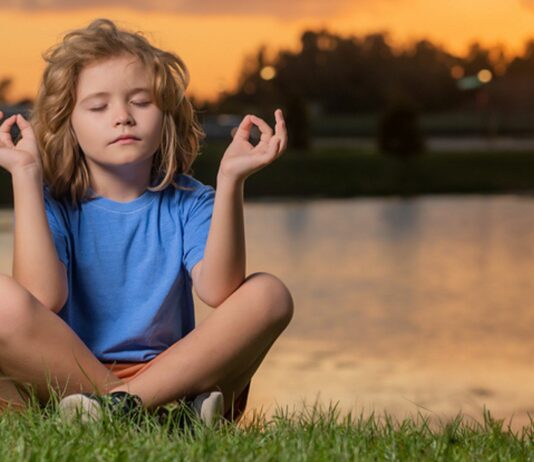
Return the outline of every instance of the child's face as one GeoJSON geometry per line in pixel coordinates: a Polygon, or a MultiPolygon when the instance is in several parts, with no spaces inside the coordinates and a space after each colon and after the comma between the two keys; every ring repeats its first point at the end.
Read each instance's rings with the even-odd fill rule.
{"type": "Polygon", "coordinates": [[[81,70],[76,90],[76,103],[70,119],[79,144],[84,152],[90,168],[96,163],[101,167],[116,167],[125,165],[150,167],[153,156],[160,144],[163,117],[161,111],[155,104],[148,87],[149,83],[147,74],[143,65],[136,57],[127,55],[89,64],[81,70]],[[123,142],[114,142],[120,135],[131,135],[138,140],[123,142]]]}

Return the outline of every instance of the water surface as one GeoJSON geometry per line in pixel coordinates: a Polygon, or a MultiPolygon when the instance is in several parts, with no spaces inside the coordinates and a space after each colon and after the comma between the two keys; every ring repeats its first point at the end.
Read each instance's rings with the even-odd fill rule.
{"type": "MultiPolygon", "coordinates": [[[[392,198],[271,202],[247,202],[245,208],[248,272],[268,271],[282,279],[292,292],[295,303],[294,320],[260,368],[254,382],[251,405],[272,409],[275,404],[297,404],[301,402],[338,400],[344,409],[387,410],[399,415],[425,410],[436,416],[451,416],[460,411],[477,417],[485,404],[499,416],[508,418],[514,415],[515,423],[527,423],[527,411],[534,412],[534,198],[524,196],[438,196],[409,199],[392,198]]],[[[12,211],[2,211],[0,217],[0,270],[8,274],[11,269],[12,211]]],[[[198,319],[202,320],[210,311],[197,300],[198,319]]]]}

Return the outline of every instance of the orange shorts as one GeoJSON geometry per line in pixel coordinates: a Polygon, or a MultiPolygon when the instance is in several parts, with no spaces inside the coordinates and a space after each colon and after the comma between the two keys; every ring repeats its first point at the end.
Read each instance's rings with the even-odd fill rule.
{"type": "MultiPolygon", "coordinates": [[[[103,363],[116,377],[127,383],[135,377],[140,374],[152,365],[163,353],[146,362],[132,363],[103,363]]],[[[244,389],[234,400],[233,406],[225,413],[224,418],[229,421],[237,423],[243,415],[245,410],[248,398],[250,386],[250,381],[244,389]]]]}
{"type": "MultiPolygon", "coordinates": [[[[164,352],[147,362],[131,363],[101,363],[106,367],[118,378],[127,383],[148,368],[163,355],[164,352]]],[[[246,407],[250,386],[250,381],[241,393],[234,400],[233,406],[225,413],[224,418],[229,421],[237,423],[242,417],[246,407]]],[[[8,401],[0,396],[0,412],[11,404],[14,410],[24,410],[25,406],[12,401],[8,401]]]]}

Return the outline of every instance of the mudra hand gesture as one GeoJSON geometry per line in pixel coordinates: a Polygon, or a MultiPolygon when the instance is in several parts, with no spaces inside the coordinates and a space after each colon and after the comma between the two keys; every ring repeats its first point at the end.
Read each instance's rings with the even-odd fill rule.
{"type": "Polygon", "coordinates": [[[281,109],[277,109],[275,112],[276,123],[274,133],[272,128],[262,119],[253,115],[248,115],[244,117],[235,134],[231,143],[226,150],[221,161],[219,169],[219,176],[225,178],[236,181],[244,181],[247,177],[271,163],[280,156],[287,146],[287,131],[281,109]],[[261,135],[258,143],[255,147],[249,142],[250,132],[253,125],[255,125],[259,128],[261,135]]]}
{"type": "MultiPolygon", "coordinates": [[[[29,122],[20,114],[14,114],[2,122],[0,126],[0,167],[2,167],[12,174],[18,169],[34,168],[40,170],[42,165],[35,136],[32,128],[29,122]],[[11,127],[16,124],[19,128],[22,136],[15,145],[10,132],[11,127]]],[[[0,121],[4,114],[0,111],[0,121]]]]}

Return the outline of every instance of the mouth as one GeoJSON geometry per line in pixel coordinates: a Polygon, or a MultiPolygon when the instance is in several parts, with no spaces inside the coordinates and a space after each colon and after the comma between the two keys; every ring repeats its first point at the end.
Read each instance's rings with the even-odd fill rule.
{"type": "Polygon", "coordinates": [[[131,143],[136,141],[140,141],[140,139],[134,136],[127,135],[125,136],[121,136],[117,138],[109,144],[116,144],[114,143],[122,144],[126,144],[131,143]]]}

